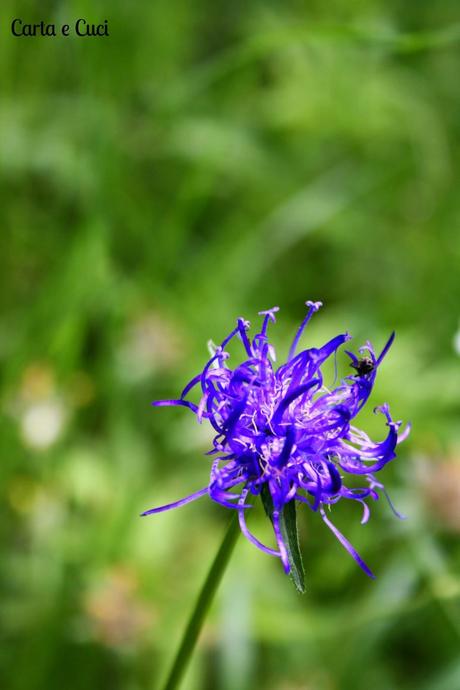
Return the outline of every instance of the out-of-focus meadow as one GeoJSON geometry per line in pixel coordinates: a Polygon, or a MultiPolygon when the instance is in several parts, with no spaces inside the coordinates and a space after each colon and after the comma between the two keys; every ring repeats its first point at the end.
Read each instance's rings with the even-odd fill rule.
{"type": "MultiPolygon", "coordinates": [[[[400,523],[382,501],[374,505],[370,523],[361,527],[359,506],[336,507],[333,518],[378,575],[370,582],[315,514],[301,512],[300,523],[308,592],[299,597],[277,562],[240,539],[184,685],[184,690],[369,690],[453,690],[460,687],[460,403],[460,167],[460,19],[456,2],[237,2],[158,0],[154,2],[3,2],[0,10],[1,231],[0,235],[1,495],[1,581],[0,684],[5,690],[80,689],[154,690],[164,675],[196,593],[223,534],[229,513],[205,499],[179,510],[141,519],[140,511],[181,497],[207,483],[209,434],[187,410],[151,409],[154,398],[174,397],[205,361],[207,339],[222,340],[240,314],[257,323],[257,311],[277,305],[282,308],[272,336],[281,360],[309,298],[326,303],[310,325],[302,344],[318,345],[338,332],[351,331],[356,348],[370,338],[378,350],[394,328],[398,337],[381,370],[371,403],[389,402],[396,418],[413,421],[413,432],[383,476],[397,508],[410,518],[400,523]],[[37,21],[109,20],[110,38],[12,38],[8,27],[14,16],[37,21]]],[[[363,413],[361,423],[378,440],[386,433],[382,418],[363,413]]],[[[270,531],[261,512],[250,519],[255,532],[270,540],[270,531]]],[[[341,355],[340,373],[350,373],[341,355]]]]}

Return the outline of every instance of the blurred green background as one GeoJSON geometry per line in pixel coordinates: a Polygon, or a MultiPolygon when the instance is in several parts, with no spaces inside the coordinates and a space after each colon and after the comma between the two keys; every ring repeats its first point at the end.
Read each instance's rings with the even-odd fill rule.
{"type": "MultiPolygon", "coordinates": [[[[313,320],[302,343],[318,345],[338,332],[351,331],[356,347],[369,338],[380,349],[394,327],[398,336],[378,378],[371,404],[389,400],[394,417],[413,421],[413,433],[383,475],[396,506],[410,518],[400,523],[382,501],[374,505],[370,524],[361,527],[359,506],[337,506],[333,518],[378,574],[369,582],[316,515],[302,511],[300,521],[308,594],[299,597],[276,559],[261,554],[241,537],[183,686],[185,690],[391,690],[455,690],[460,687],[460,432],[459,428],[460,282],[460,89],[460,18],[457,0],[409,3],[396,0],[222,3],[200,0],[26,2],[5,0],[0,10],[1,167],[0,296],[1,433],[0,684],[5,690],[82,689],[155,690],[166,671],[196,593],[223,534],[229,513],[205,499],[179,510],[141,519],[140,511],[181,497],[207,483],[209,434],[187,410],[151,409],[153,398],[174,397],[205,361],[207,339],[222,340],[240,314],[257,323],[257,311],[277,304],[282,308],[272,337],[282,360],[308,299],[322,299],[326,306],[313,320]],[[31,21],[109,20],[110,38],[12,38],[9,25],[14,16],[31,21]]],[[[361,424],[378,440],[386,433],[382,418],[365,413],[361,424]]],[[[253,530],[270,541],[267,522],[259,512],[252,517],[253,530]]]]}

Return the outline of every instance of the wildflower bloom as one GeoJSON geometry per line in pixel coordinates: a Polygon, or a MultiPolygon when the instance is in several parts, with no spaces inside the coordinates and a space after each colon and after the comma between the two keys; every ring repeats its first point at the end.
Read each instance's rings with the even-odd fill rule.
{"type": "Polygon", "coordinates": [[[179,398],[154,402],[155,406],[179,405],[189,408],[200,422],[207,420],[215,430],[213,448],[207,454],[214,457],[208,486],[176,502],[145,511],[143,515],[160,512],[186,504],[206,494],[219,504],[238,511],[241,530],[250,542],[266,553],[280,557],[286,572],[290,572],[289,546],[281,522],[283,511],[291,502],[298,501],[319,515],[363,570],[373,578],[372,573],[353,547],[330,520],[325,510],[343,498],[359,502],[363,508],[362,524],[366,523],[370,515],[369,502],[377,500],[381,492],[388,497],[376,474],[395,457],[396,446],[407,436],[409,429],[398,435],[401,422],[393,421],[387,403],[374,409],[385,417],[388,433],[383,441],[376,443],[351,423],[370,397],[378,369],[394,340],[394,332],[378,357],[369,341],[359,351],[361,357],[346,351],[356,372],[346,377],[335,388],[329,389],[323,383],[322,366],[351,336],[347,333],[337,335],[320,348],[310,348],[296,353],[303,332],[312,315],[322,306],[321,302],[307,301],[308,311],[293,340],[286,363],[274,369],[275,351],[267,336],[268,324],[274,321],[278,307],[259,313],[263,318],[261,329],[251,340],[248,334],[250,323],[239,317],[236,326],[218,347],[213,346],[210,358],[201,372],[186,385],[179,398]],[[261,543],[247,528],[245,513],[251,506],[248,500],[265,492],[271,499],[271,516],[277,548],[272,548],[261,543]],[[245,351],[245,361],[231,369],[229,364],[228,342],[239,337],[245,351]],[[186,398],[195,387],[202,388],[198,405],[186,398]],[[363,486],[348,488],[346,479],[361,477],[363,486]]]}

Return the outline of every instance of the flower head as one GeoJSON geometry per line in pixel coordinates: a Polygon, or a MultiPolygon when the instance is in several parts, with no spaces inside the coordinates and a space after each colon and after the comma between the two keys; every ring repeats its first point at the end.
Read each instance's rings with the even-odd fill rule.
{"type": "Polygon", "coordinates": [[[383,485],[375,476],[395,455],[396,446],[409,434],[409,427],[398,436],[400,421],[393,421],[387,403],[375,409],[385,417],[388,433],[383,441],[375,443],[364,432],[353,425],[352,421],[368,400],[380,365],[395,338],[393,333],[378,357],[369,342],[359,350],[360,356],[346,350],[355,373],[345,377],[335,388],[327,388],[323,382],[322,366],[351,336],[347,333],[337,335],[320,348],[310,348],[297,353],[298,345],[306,325],[322,303],[307,301],[308,311],[295,336],[285,363],[275,369],[275,351],[268,339],[267,333],[270,322],[274,322],[278,307],[259,313],[263,317],[260,331],[251,339],[248,334],[250,323],[239,317],[236,326],[218,347],[213,346],[210,358],[201,372],[186,385],[179,399],[154,402],[155,406],[181,405],[191,409],[199,421],[207,420],[215,431],[213,447],[208,453],[213,458],[208,486],[174,503],[145,511],[145,515],[180,506],[207,494],[217,503],[238,511],[241,530],[252,543],[266,553],[280,557],[286,572],[290,571],[289,547],[281,522],[285,507],[295,501],[305,504],[312,512],[317,513],[367,574],[373,577],[372,573],[353,547],[330,520],[327,514],[329,507],[343,498],[359,502],[363,508],[362,524],[366,523],[370,515],[369,502],[377,500],[381,492],[388,498],[383,485]],[[271,548],[261,543],[248,529],[245,514],[252,498],[261,495],[270,498],[272,521],[277,548],[271,548]],[[238,337],[245,351],[245,360],[233,368],[229,366],[228,342],[238,337]],[[198,405],[186,399],[195,386],[202,388],[198,405]],[[346,483],[352,476],[362,478],[362,487],[348,487],[346,483]]]}

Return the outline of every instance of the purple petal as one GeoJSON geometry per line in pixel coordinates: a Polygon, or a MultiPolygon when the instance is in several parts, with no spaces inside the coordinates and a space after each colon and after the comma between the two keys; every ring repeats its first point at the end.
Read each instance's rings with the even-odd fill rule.
{"type": "Polygon", "coordinates": [[[321,515],[324,521],[344,547],[352,556],[357,563],[362,569],[370,578],[375,579],[375,576],[351,544],[346,538],[335,526],[326,516],[324,510],[321,509],[321,515]]]}
{"type": "Polygon", "coordinates": [[[191,402],[181,399],[177,400],[171,399],[173,400],[167,400],[155,401],[150,404],[155,407],[170,406],[183,406],[191,409],[195,414],[198,410],[198,406],[191,402]]]}
{"type": "Polygon", "coordinates": [[[292,402],[297,398],[303,395],[310,389],[315,386],[319,383],[318,379],[314,379],[309,382],[298,387],[287,396],[283,400],[275,411],[272,418],[272,424],[274,425],[278,424],[281,420],[283,414],[292,402]]]}
{"type": "Polygon", "coordinates": [[[309,301],[305,303],[309,307],[309,311],[307,313],[298,330],[290,348],[287,360],[290,361],[294,357],[297,346],[299,341],[306,326],[310,320],[313,314],[321,308],[322,304],[321,302],[315,302],[309,301]]]}
{"type": "Polygon", "coordinates": [[[244,511],[244,501],[248,491],[244,490],[242,493],[242,497],[239,502],[239,520],[240,528],[245,537],[254,545],[259,549],[268,555],[272,555],[280,557],[280,552],[266,546],[257,539],[249,530],[246,523],[244,511]]]}
{"type": "Polygon", "coordinates": [[[181,399],[185,398],[187,394],[193,387],[199,383],[201,376],[201,374],[199,374],[192,378],[192,379],[185,387],[182,392],[180,396],[181,399]]]}
{"type": "Polygon", "coordinates": [[[178,501],[155,508],[150,509],[140,514],[143,516],[166,511],[171,509],[176,508],[191,502],[207,494],[208,494],[208,487],[206,487],[178,501]]]}
{"type": "Polygon", "coordinates": [[[279,521],[279,513],[277,510],[273,510],[272,516],[273,526],[276,538],[278,544],[280,557],[283,565],[284,570],[288,575],[291,569],[289,562],[288,554],[281,532],[279,521]]]}
{"type": "Polygon", "coordinates": [[[387,353],[391,346],[394,340],[395,336],[395,332],[394,330],[390,336],[390,337],[376,361],[376,366],[378,366],[381,362],[387,353]]]}

